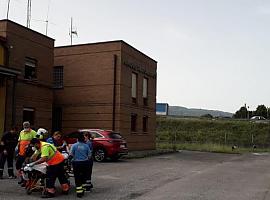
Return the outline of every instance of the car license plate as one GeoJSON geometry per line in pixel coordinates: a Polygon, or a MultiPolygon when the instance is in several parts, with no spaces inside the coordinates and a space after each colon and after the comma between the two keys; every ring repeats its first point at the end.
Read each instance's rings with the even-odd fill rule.
{"type": "Polygon", "coordinates": [[[121,144],[123,145],[120,145],[120,148],[125,148],[125,145],[121,144]]]}

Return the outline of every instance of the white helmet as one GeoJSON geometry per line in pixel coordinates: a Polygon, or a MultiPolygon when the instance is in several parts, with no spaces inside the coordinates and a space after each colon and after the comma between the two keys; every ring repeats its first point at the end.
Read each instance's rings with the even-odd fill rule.
{"type": "Polygon", "coordinates": [[[37,131],[37,138],[43,139],[43,136],[49,132],[47,130],[43,128],[39,128],[37,131]]]}

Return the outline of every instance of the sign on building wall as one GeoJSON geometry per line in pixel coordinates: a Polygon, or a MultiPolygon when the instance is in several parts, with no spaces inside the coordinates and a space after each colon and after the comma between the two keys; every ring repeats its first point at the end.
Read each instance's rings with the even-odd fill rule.
{"type": "Polygon", "coordinates": [[[159,115],[168,115],[169,106],[168,103],[156,103],[156,114],[159,115]]]}

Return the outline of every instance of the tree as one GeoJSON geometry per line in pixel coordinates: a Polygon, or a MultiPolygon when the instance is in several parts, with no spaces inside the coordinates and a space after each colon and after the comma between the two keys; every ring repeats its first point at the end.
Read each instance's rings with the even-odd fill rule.
{"type": "Polygon", "coordinates": [[[243,106],[237,111],[236,112],[234,115],[234,118],[246,119],[247,118],[247,114],[248,112],[246,107],[244,106],[243,106]]]}
{"type": "Polygon", "coordinates": [[[256,108],[255,114],[259,116],[264,116],[262,117],[267,118],[267,109],[265,105],[258,105],[257,110],[256,108]]]}

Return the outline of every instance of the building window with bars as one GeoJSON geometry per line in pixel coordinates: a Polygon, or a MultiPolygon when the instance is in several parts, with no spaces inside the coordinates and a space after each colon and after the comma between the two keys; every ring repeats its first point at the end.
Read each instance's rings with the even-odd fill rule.
{"type": "Polygon", "coordinates": [[[148,116],[143,116],[143,132],[148,132],[148,116]]]}
{"type": "Polygon", "coordinates": [[[137,114],[132,113],[131,116],[131,132],[136,132],[137,130],[137,114]]]}
{"type": "Polygon", "coordinates": [[[53,72],[53,87],[56,88],[62,88],[64,87],[63,82],[63,66],[55,66],[53,72]]]}
{"type": "Polygon", "coordinates": [[[146,107],[148,104],[148,79],[147,78],[143,78],[143,102],[146,107]]]}
{"type": "Polygon", "coordinates": [[[132,103],[136,104],[137,102],[137,75],[136,73],[132,73],[132,84],[131,91],[132,99],[132,103]]]}
{"type": "Polygon", "coordinates": [[[30,58],[26,58],[25,61],[25,70],[24,79],[29,80],[35,80],[37,77],[37,60],[30,58]]]}

